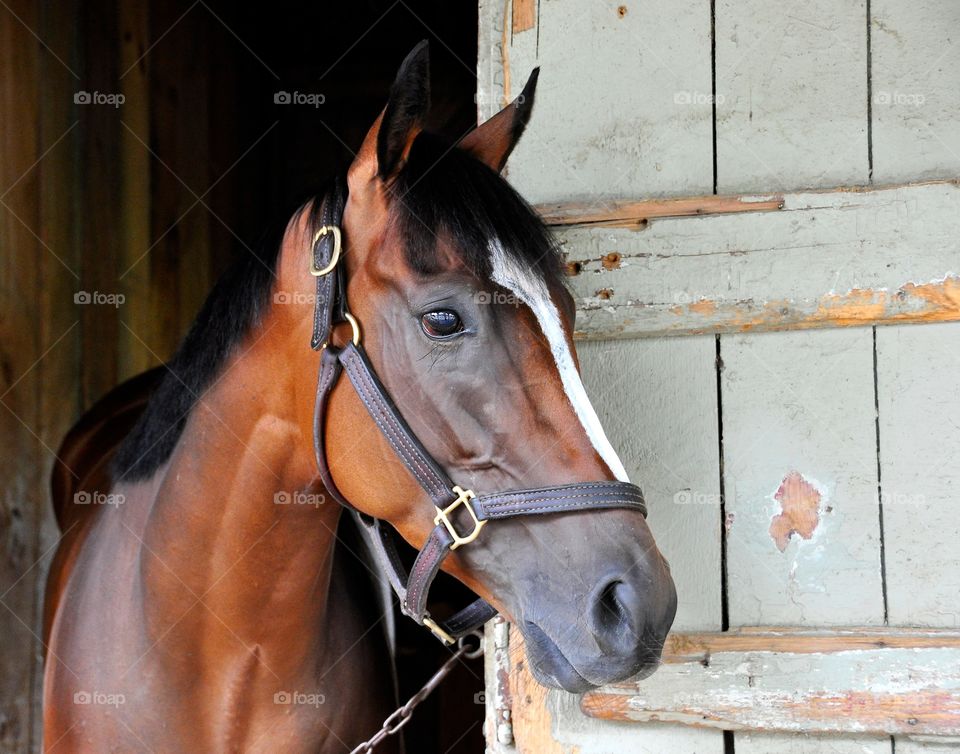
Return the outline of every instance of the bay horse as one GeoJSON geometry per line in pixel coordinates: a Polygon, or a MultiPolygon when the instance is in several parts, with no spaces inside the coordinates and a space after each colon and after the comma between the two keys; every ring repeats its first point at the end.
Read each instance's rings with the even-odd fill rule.
{"type": "Polygon", "coordinates": [[[428,48],[423,42],[404,60],[383,109],[343,178],[299,209],[257,257],[244,258],[218,282],[170,364],[118,387],[81,419],[64,441],[52,486],[63,536],[50,570],[45,608],[44,740],[48,751],[347,751],[376,731],[396,702],[390,671],[393,658],[375,581],[347,553],[345,523],[352,520],[368,546],[398,593],[402,610],[448,644],[500,611],[523,632],[530,669],[542,684],[575,692],[654,670],[677,606],[674,585],[646,522],[643,501],[606,436],[580,380],[572,338],[574,301],[565,287],[560,253],[540,219],[499,174],[529,119],[537,78],[536,71],[517,100],[455,144],[423,129],[429,106],[428,48]],[[459,579],[481,599],[454,616],[431,617],[425,597],[439,568],[459,579]],[[420,552],[409,574],[393,545],[394,532],[420,552]]]}

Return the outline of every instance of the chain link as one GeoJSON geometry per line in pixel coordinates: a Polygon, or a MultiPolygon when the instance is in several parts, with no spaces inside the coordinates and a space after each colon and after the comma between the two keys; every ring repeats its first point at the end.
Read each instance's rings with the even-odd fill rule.
{"type": "Polygon", "coordinates": [[[458,649],[408,701],[385,719],[381,729],[369,739],[352,750],[350,754],[367,754],[372,751],[389,736],[395,734],[409,722],[415,709],[444,679],[452,670],[462,657],[469,659],[475,659],[483,654],[482,635],[478,630],[458,639],[458,649]],[[472,648],[466,643],[464,639],[475,639],[478,643],[476,647],[472,648]]]}

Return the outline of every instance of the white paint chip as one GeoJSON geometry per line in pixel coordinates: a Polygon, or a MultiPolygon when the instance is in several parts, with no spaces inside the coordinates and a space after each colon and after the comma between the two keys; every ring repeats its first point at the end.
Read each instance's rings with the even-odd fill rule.
{"type": "Polygon", "coordinates": [[[588,397],[566,339],[559,314],[543,280],[518,266],[516,262],[506,254],[500,244],[494,240],[490,246],[493,281],[509,290],[533,312],[550,347],[566,394],[592,444],[611,472],[619,481],[629,482],[628,475],[619,457],[606,436],[600,421],[588,397]]]}

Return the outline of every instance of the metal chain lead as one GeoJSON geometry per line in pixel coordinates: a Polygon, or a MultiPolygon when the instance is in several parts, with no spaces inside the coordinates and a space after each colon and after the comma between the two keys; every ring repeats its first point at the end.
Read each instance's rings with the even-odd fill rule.
{"type": "Polygon", "coordinates": [[[368,754],[386,738],[397,733],[411,718],[414,710],[444,679],[451,671],[461,658],[474,659],[483,654],[482,635],[478,630],[458,639],[458,649],[412,697],[403,705],[386,718],[380,730],[369,739],[352,750],[350,754],[368,754]],[[464,640],[472,637],[478,641],[477,647],[472,649],[464,640]]]}

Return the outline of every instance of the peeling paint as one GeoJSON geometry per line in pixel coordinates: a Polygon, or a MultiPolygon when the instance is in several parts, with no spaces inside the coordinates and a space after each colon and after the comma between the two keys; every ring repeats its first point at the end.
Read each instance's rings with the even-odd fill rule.
{"type": "Polygon", "coordinates": [[[601,261],[603,268],[608,271],[617,270],[621,265],[622,257],[620,253],[616,252],[610,252],[603,257],[601,261]]]}
{"type": "MultiPolygon", "coordinates": [[[[576,338],[605,337],[625,337],[639,335],[710,334],[732,332],[770,331],[889,324],[954,321],[960,320],[960,275],[947,275],[944,279],[923,283],[906,282],[895,290],[885,288],[852,289],[845,293],[827,293],[814,301],[781,299],[757,302],[752,299],[724,300],[705,298],[686,304],[672,304],[631,301],[604,307],[613,317],[579,322],[576,338]]],[[[583,297],[577,302],[581,313],[598,309],[594,297],[583,297]]]]}
{"type": "Polygon", "coordinates": [[[960,678],[957,673],[960,636],[954,631],[902,630],[886,627],[853,628],[828,631],[790,627],[773,628],[749,627],[737,631],[669,637],[664,654],[665,663],[655,683],[642,685],[627,681],[586,693],[581,699],[581,709],[587,716],[608,720],[647,722],[656,721],[739,730],[788,731],[819,734],[844,733],[955,735],[960,731],[960,678]]]}
{"type": "Polygon", "coordinates": [[[773,497],[780,504],[781,512],[772,518],[769,530],[770,535],[781,552],[785,551],[791,537],[796,534],[805,539],[810,540],[820,521],[819,507],[822,497],[821,492],[798,472],[789,472],[773,497]]]}
{"type": "MultiPolygon", "coordinates": [[[[721,195],[702,196],[639,200],[614,201],[597,208],[596,203],[572,202],[551,203],[538,205],[536,209],[547,224],[554,226],[578,226],[644,228],[650,219],[779,211],[785,209],[785,198],[781,195],[753,196],[721,195]]],[[[619,134],[596,139],[597,146],[608,149],[619,134]]],[[[631,130],[629,136],[629,146],[636,147],[635,131],[631,130]]]]}
{"type": "Polygon", "coordinates": [[[714,314],[717,310],[717,306],[716,302],[708,300],[702,300],[695,302],[688,305],[688,311],[698,314],[707,315],[714,314]]]}

